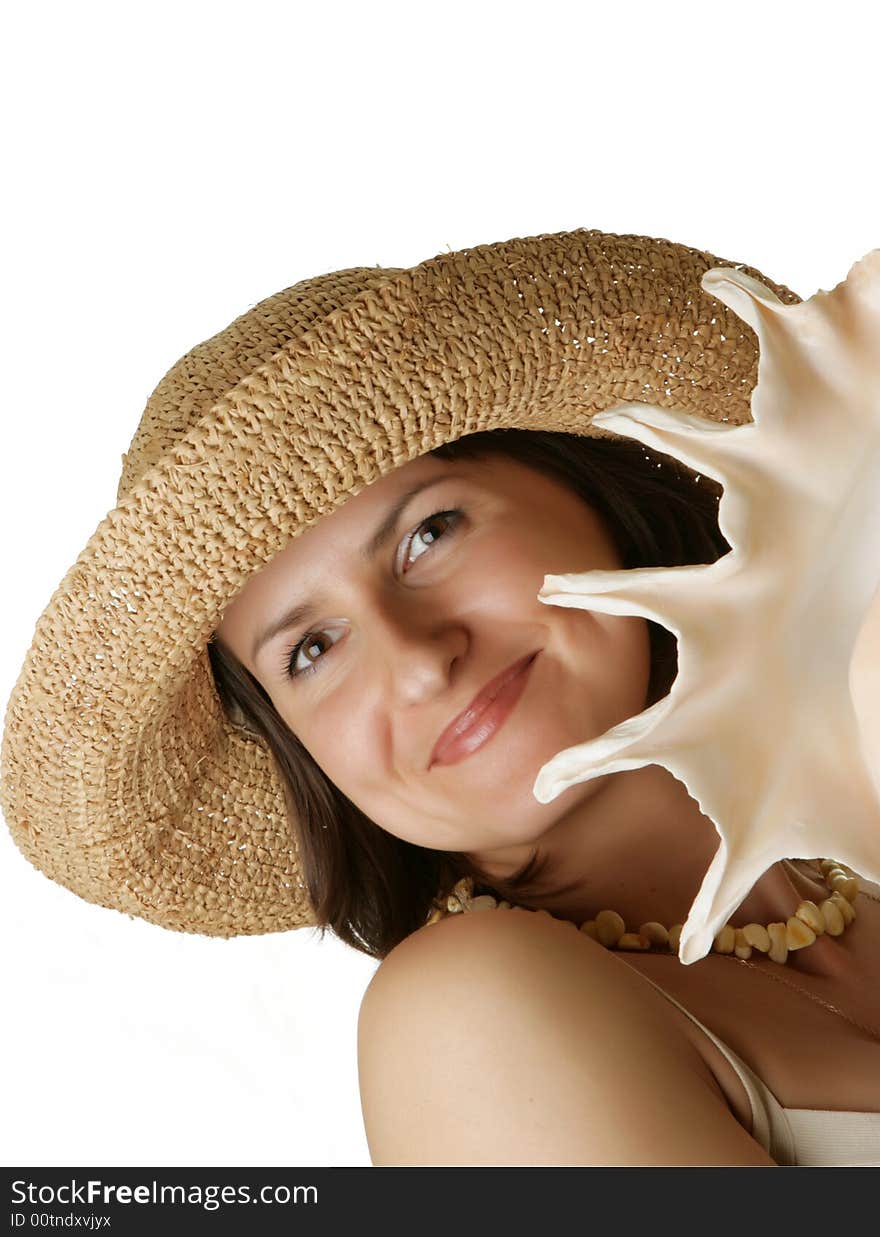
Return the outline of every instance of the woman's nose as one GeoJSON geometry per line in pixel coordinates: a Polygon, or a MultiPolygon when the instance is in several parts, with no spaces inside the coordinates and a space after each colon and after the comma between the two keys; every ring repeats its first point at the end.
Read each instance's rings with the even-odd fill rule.
{"type": "Polygon", "coordinates": [[[448,682],[453,662],[465,652],[468,639],[466,629],[459,623],[428,608],[414,605],[398,606],[378,606],[374,618],[374,644],[371,668],[383,677],[391,691],[402,703],[411,703],[431,696],[444,689],[448,682]]]}

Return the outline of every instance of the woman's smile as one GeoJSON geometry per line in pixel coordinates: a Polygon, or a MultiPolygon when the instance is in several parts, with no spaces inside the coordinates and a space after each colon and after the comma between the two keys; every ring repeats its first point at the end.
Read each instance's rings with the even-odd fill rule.
{"type": "Polygon", "coordinates": [[[457,763],[483,747],[501,728],[514,709],[525,689],[532,666],[540,650],[515,663],[484,688],[467,709],[447,727],[435,745],[428,768],[457,763]]]}

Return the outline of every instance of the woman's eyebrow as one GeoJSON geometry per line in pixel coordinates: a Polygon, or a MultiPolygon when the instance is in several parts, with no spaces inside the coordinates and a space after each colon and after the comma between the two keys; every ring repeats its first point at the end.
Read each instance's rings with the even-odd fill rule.
{"type": "MultiPolygon", "coordinates": [[[[360,550],[360,557],[368,562],[375,558],[396,531],[399,520],[412,500],[424,490],[446,481],[464,479],[460,474],[448,473],[417,483],[398,497],[372,535],[360,550]]],[[[252,644],[251,659],[253,663],[264,645],[280,634],[306,621],[319,609],[320,599],[309,599],[290,608],[261,632],[252,644]]]]}

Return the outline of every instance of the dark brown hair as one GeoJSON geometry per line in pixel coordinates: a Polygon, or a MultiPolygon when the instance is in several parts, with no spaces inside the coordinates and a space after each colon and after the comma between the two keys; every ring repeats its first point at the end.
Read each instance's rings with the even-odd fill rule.
{"type": "MultiPolygon", "coordinates": [[[[403,939],[424,924],[435,898],[463,876],[473,876],[475,892],[491,891],[511,901],[527,905],[527,889],[542,869],[537,851],[509,880],[492,879],[463,853],[433,850],[396,838],[368,818],[327,777],[278,714],[262,686],[226,647],[212,637],[208,651],[219,696],[230,717],[264,738],[274,760],[291,819],[297,821],[296,840],[302,873],[321,936],[328,927],[347,944],[380,961],[403,939]]],[[[699,476],[672,457],[657,453],[637,442],[540,431],[505,429],[471,434],[429,453],[444,460],[505,455],[566,485],[600,515],[615,545],[623,568],[713,563],[731,548],[716,523],[721,487],[714,479],[699,476]]],[[[667,629],[649,620],[651,671],[646,708],[668,694],[677,672],[677,641],[667,629]]]]}

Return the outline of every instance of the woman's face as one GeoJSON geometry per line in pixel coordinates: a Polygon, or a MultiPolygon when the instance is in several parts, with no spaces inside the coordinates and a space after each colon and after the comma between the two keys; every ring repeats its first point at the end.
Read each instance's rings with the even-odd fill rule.
{"type": "Polygon", "coordinates": [[[548,805],[536,801],[531,790],[540,768],[558,752],[596,736],[644,708],[651,668],[647,621],[544,604],[536,599],[545,575],[621,568],[615,549],[599,517],[564,485],[508,457],[447,461],[426,454],[379,479],[300,535],[247,582],[225,611],[216,634],[262,684],[278,712],[332,782],[375,823],[399,838],[429,848],[482,854],[533,841],[596,791],[604,777],[572,787],[548,805]],[[441,734],[495,676],[535,653],[527,672],[513,681],[519,697],[503,719],[497,701],[472,737],[486,739],[454,762],[432,763],[432,753],[441,734]],[[309,611],[284,631],[280,622],[292,608],[308,605],[309,611]]]}

